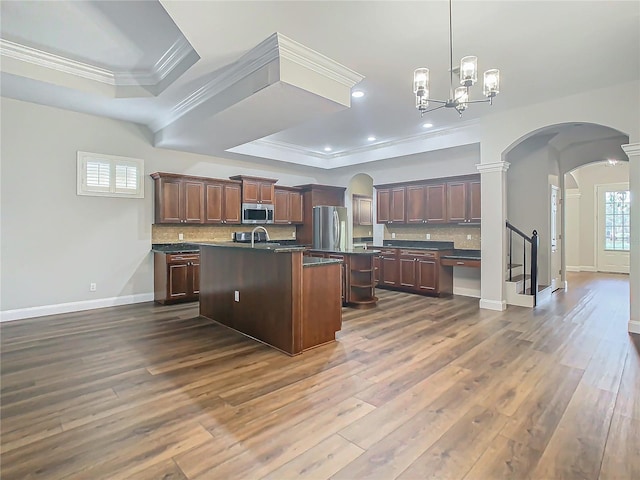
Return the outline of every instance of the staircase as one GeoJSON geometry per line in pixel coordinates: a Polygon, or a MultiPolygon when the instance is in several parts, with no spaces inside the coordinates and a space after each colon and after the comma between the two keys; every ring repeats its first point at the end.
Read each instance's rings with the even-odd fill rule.
{"type": "Polygon", "coordinates": [[[531,275],[523,273],[523,265],[519,264],[508,265],[505,275],[505,297],[507,305],[513,305],[532,308],[550,299],[552,293],[551,286],[543,285],[538,285],[538,291],[535,297],[531,294],[531,275]],[[511,270],[511,280],[509,277],[509,270],[511,270]]]}
{"type": "Polygon", "coordinates": [[[537,255],[539,240],[535,229],[530,237],[514,226],[507,221],[506,226],[509,232],[509,260],[505,277],[505,297],[507,305],[514,305],[532,308],[551,298],[551,286],[539,285],[537,279],[538,266],[537,263],[537,255]],[[512,263],[513,255],[513,235],[515,235],[523,242],[523,264],[518,264],[512,263]],[[528,258],[527,255],[527,242],[530,246],[528,258]]]}

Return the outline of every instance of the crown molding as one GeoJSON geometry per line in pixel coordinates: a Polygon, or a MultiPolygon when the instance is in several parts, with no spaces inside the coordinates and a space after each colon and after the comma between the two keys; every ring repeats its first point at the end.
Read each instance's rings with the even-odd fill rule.
{"type": "Polygon", "coordinates": [[[451,135],[479,125],[479,120],[472,120],[451,128],[443,129],[431,131],[387,141],[380,142],[370,145],[365,145],[351,149],[339,152],[325,153],[319,152],[297,145],[281,141],[269,139],[258,139],[250,143],[254,145],[280,149],[314,157],[324,159],[334,159],[349,156],[360,153],[392,147],[412,142],[421,141],[427,141],[438,137],[451,135]]]}
{"type": "Polygon", "coordinates": [[[279,33],[276,33],[280,56],[297,64],[321,75],[344,85],[350,88],[364,79],[363,76],[341,64],[279,33]]]}
{"type": "Polygon", "coordinates": [[[509,169],[510,163],[508,162],[501,161],[499,162],[486,163],[480,164],[476,164],[477,170],[482,174],[486,173],[505,172],[509,169]]]}
{"type": "Polygon", "coordinates": [[[87,64],[6,40],[0,38],[0,54],[4,56],[46,68],[115,86],[122,86],[143,85],[147,86],[156,85],[184,60],[194,49],[184,37],[179,37],[155,64],[151,70],[147,71],[117,72],[87,64]]]}
{"type": "Polygon", "coordinates": [[[7,57],[57,71],[73,75],[111,85],[116,85],[115,76],[111,71],[84,63],[72,60],[53,54],[6,40],[0,38],[0,54],[7,57]]]}
{"type": "Polygon", "coordinates": [[[174,122],[182,116],[224,91],[235,83],[252,74],[261,68],[278,59],[278,50],[277,33],[274,33],[235,62],[226,70],[212,79],[177,103],[166,116],[150,124],[149,128],[155,133],[174,122]]]}
{"type": "Polygon", "coordinates": [[[189,43],[183,36],[176,40],[155,64],[150,71],[113,72],[115,79],[115,84],[119,86],[129,86],[136,85],[153,86],[158,84],[190,54],[195,51],[189,43]]]}
{"type": "Polygon", "coordinates": [[[625,153],[629,158],[633,156],[640,156],[640,143],[634,143],[630,144],[625,144],[621,146],[625,153]]]}

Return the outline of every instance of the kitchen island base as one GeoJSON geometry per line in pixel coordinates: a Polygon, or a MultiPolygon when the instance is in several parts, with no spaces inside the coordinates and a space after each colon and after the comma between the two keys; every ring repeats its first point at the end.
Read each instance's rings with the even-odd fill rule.
{"type": "Polygon", "coordinates": [[[337,261],[303,258],[302,248],[257,248],[200,244],[201,250],[200,315],[210,319],[290,355],[297,355],[306,350],[335,340],[335,333],[341,329],[342,321],[341,292],[341,264],[337,261]]]}

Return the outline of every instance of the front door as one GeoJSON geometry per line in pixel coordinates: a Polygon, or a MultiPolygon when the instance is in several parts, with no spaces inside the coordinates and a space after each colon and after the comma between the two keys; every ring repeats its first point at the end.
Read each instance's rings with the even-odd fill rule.
{"type": "Polygon", "coordinates": [[[629,254],[630,246],[630,195],[628,183],[597,185],[597,239],[596,243],[597,253],[597,270],[602,272],[629,273],[630,258],[629,254]]]}

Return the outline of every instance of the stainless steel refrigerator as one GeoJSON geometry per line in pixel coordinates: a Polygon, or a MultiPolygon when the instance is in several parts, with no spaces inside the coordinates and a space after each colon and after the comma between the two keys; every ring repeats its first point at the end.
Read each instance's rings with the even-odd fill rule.
{"type": "Polygon", "coordinates": [[[348,224],[346,207],[328,206],[315,206],[313,209],[313,248],[340,251],[346,250],[347,242],[347,228],[348,224]]]}

